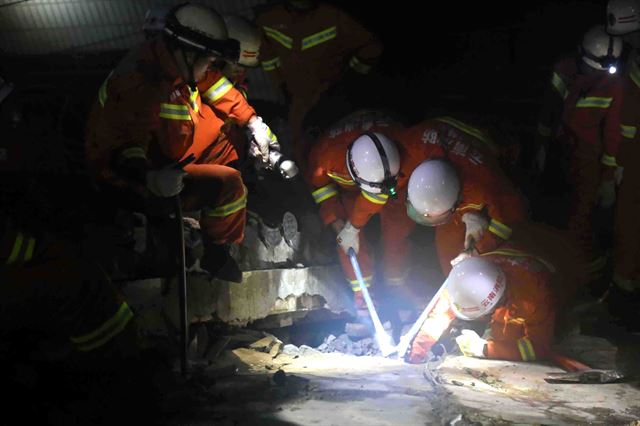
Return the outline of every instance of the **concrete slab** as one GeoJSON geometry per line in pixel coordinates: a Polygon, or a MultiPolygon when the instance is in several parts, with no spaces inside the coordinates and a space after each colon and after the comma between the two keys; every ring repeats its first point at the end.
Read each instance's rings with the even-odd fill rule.
{"type": "Polygon", "coordinates": [[[624,383],[614,384],[550,384],[543,381],[548,372],[562,372],[556,367],[537,364],[489,360],[465,357],[448,357],[437,370],[437,374],[451,394],[452,402],[464,406],[468,412],[475,412],[477,416],[518,423],[535,424],[627,424],[640,418],[640,391],[637,385],[624,383]]]}

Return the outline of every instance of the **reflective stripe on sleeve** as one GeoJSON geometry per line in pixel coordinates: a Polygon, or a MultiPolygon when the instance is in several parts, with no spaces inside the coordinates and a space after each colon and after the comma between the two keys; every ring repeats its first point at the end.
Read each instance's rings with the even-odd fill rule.
{"type": "Polygon", "coordinates": [[[280,67],[281,63],[279,57],[277,57],[272,59],[263,61],[261,62],[263,70],[268,71],[272,71],[280,67]]]}
{"type": "Polygon", "coordinates": [[[301,50],[305,50],[330,40],[336,38],[337,34],[337,27],[333,26],[324,30],[302,39],[301,50]]]}
{"type": "Polygon", "coordinates": [[[535,351],[531,342],[528,338],[524,337],[517,341],[519,351],[523,361],[535,361],[536,359],[535,351]]]}
{"type": "Polygon", "coordinates": [[[313,191],[312,195],[316,204],[319,204],[328,199],[338,194],[338,189],[335,184],[331,183],[331,184],[321,187],[313,191]]]}
{"type": "Polygon", "coordinates": [[[633,139],[636,135],[637,131],[637,127],[636,126],[624,125],[621,124],[620,129],[621,127],[621,132],[622,136],[629,139],[633,139]]]}
{"type": "Polygon", "coordinates": [[[489,231],[493,233],[503,239],[509,239],[512,233],[511,228],[504,224],[492,218],[490,222],[488,227],[489,231]]]}
{"type": "Polygon", "coordinates": [[[263,28],[267,37],[271,38],[279,43],[288,49],[292,49],[293,45],[293,39],[290,37],[272,28],[263,25],[263,28]]]}
{"type": "Polygon", "coordinates": [[[491,148],[492,150],[497,151],[497,148],[494,143],[485,133],[478,129],[474,127],[455,119],[451,117],[440,117],[435,120],[448,124],[469,135],[481,141],[491,148]]]}
{"type": "Polygon", "coordinates": [[[362,196],[369,201],[375,204],[383,205],[387,203],[389,196],[385,194],[375,194],[365,191],[361,191],[362,196]]]}
{"type": "Polygon", "coordinates": [[[222,77],[208,89],[204,92],[203,96],[212,103],[214,103],[221,99],[221,98],[233,88],[233,84],[225,77],[222,77]]]}
{"type": "Polygon", "coordinates": [[[636,60],[632,61],[631,69],[629,74],[631,79],[635,85],[639,88],[640,88],[640,70],[638,65],[636,61],[634,61],[636,60]]]}
{"type": "Polygon", "coordinates": [[[601,158],[601,163],[605,165],[606,166],[612,167],[616,167],[618,166],[616,160],[616,158],[603,153],[602,157],[601,158]]]}
{"type": "Polygon", "coordinates": [[[568,94],[568,90],[566,84],[562,78],[558,73],[554,72],[551,79],[551,84],[552,86],[561,97],[563,100],[567,98],[568,94]]]}
{"type": "Polygon", "coordinates": [[[138,146],[133,146],[135,147],[130,147],[126,149],[121,152],[120,156],[127,160],[136,158],[143,159],[147,160],[146,152],[143,148],[138,146]]]}
{"type": "Polygon", "coordinates": [[[609,108],[612,102],[613,98],[609,97],[597,97],[586,97],[578,99],[577,104],[576,102],[576,107],[581,108],[602,108],[604,109],[609,108]]]}
{"type": "Polygon", "coordinates": [[[189,107],[181,104],[161,103],[159,116],[162,118],[176,120],[190,121],[192,120],[191,116],[189,112],[189,107]]]}
{"type": "Polygon", "coordinates": [[[328,176],[338,183],[344,185],[349,186],[353,186],[357,184],[353,181],[354,180],[344,178],[338,175],[331,173],[327,173],[328,176]]]}

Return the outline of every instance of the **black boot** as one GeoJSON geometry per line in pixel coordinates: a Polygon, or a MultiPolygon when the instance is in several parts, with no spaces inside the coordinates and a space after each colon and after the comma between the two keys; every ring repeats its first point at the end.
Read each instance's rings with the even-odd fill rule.
{"type": "Polygon", "coordinates": [[[235,260],[229,255],[228,250],[224,245],[208,244],[205,247],[204,254],[199,265],[213,276],[222,280],[238,283],[242,283],[242,272],[239,268],[235,260]]]}

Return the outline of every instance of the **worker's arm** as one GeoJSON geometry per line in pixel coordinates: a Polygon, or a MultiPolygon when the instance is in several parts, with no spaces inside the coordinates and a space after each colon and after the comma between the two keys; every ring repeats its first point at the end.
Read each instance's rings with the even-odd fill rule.
{"type": "Polygon", "coordinates": [[[382,210],[388,200],[389,196],[382,194],[374,194],[362,190],[357,197],[352,210],[348,214],[349,220],[353,226],[359,229],[365,226],[371,217],[382,210]]]}
{"type": "Polygon", "coordinates": [[[233,118],[241,127],[247,125],[252,117],[256,116],[256,112],[239,90],[234,87],[232,82],[225,77],[220,71],[208,71],[204,78],[198,84],[198,88],[203,102],[207,103],[213,109],[225,117],[233,118]]]}
{"type": "Polygon", "coordinates": [[[329,225],[337,220],[346,218],[346,212],[340,198],[339,187],[327,174],[328,170],[323,166],[326,143],[319,143],[314,146],[309,156],[310,161],[306,178],[308,184],[311,190],[312,197],[319,208],[319,214],[324,224],[329,225]]]}
{"type": "Polygon", "coordinates": [[[455,315],[450,308],[450,304],[446,290],[440,299],[436,303],[433,310],[421,327],[420,330],[414,339],[411,345],[408,356],[407,361],[411,363],[420,363],[425,361],[431,348],[438,340],[451,324],[455,318],[455,315]]]}
{"type": "Polygon", "coordinates": [[[480,175],[463,177],[463,198],[464,202],[459,208],[459,212],[463,214],[469,212],[484,215],[487,221],[487,228],[480,239],[475,240],[475,248],[481,253],[492,251],[511,238],[513,225],[526,220],[527,216],[524,200],[515,188],[500,171],[494,170],[489,178],[484,178],[480,175]]]}
{"type": "Polygon", "coordinates": [[[354,71],[359,74],[368,74],[376,64],[383,51],[383,47],[381,43],[374,34],[369,31],[360,23],[343,11],[339,11],[338,18],[338,35],[353,53],[349,58],[348,66],[354,71]]]}

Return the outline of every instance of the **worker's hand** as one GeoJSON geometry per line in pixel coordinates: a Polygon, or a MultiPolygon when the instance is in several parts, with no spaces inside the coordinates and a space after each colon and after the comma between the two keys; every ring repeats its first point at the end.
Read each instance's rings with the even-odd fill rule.
{"type": "Polygon", "coordinates": [[[534,160],[534,175],[538,176],[542,175],[544,171],[546,163],[546,157],[547,153],[544,145],[540,145],[535,155],[534,160]]]}
{"type": "Polygon", "coordinates": [[[465,224],[466,229],[465,232],[465,239],[464,246],[465,250],[470,249],[475,241],[479,241],[481,238],[484,232],[488,227],[489,222],[485,216],[479,213],[471,212],[466,213],[462,216],[462,220],[465,224]]]}
{"type": "Polygon", "coordinates": [[[336,219],[335,221],[330,224],[330,225],[336,234],[337,235],[339,234],[342,229],[343,229],[345,224],[344,220],[340,219],[336,219]]]}
{"type": "Polygon", "coordinates": [[[187,173],[173,164],[162,169],[148,171],[146,175],[146,186],[150,192],[159,197],[170,197],[178,195],[182,190],[184,186],[183,179],[187,173]]]}
{"type": "Polygon", "coordinates": [[[608,180],[601,182],[598,191],[598,203],[599,207],[606,209],[612,207],[616,199],[615,180],[608,180]]]}
{"type": "Polygon", "coordinates": [[[359,229],[355,228],[348,220],[342,229],[337,236],[336,240],[345,253],[345,255],[348,251],[352,247],[357,255],[359,251],[359,229]]]}
{"type": "Polygon", "coordinates": [[[616,186],[620,186],[622,182],[623,179],[624,167],[618,166],[616,169],[614,176],[616,177],[614,177],[616,184],[616,186]]]}
{"type": "Polygon", "coordinates": [[[279,146],[277,138],[270,129],[263,121],[261,117],[257,116],[253,116],[249,121],[247,126],[250,131],[252,136],[251,155],[261,158],[263,162],[268,163],[270,147],[274,147],[271,149],[279,150],[279,146]]]}
{"type": "Polygon", "coordinates": [[[466,250],[461,252],[460,254],[450,261],[451,266],[454,267],[459,263],[466,259],[467,259],[471,257],[476,256],[479,254],[477,250],[474,248],[475,249],[466,250]]]}
{"type": "Polygon", "coordinates": [[[456,341],[462,353],[466,356],[485,357],[484,351],[487,341],[479,336],[475,331],[467,329],[463,329],[460,336],[456,337],[456,341]]]}

